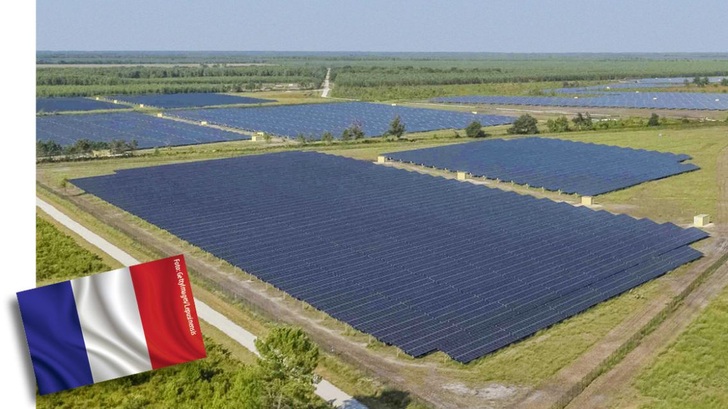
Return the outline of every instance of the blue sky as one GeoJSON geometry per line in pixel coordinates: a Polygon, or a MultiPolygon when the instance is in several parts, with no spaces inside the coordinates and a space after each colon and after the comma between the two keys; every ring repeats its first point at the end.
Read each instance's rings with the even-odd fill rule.
{"type": "Polygon", "coordinates": [[[728,0],[664,1],[590,0],[508,0],[486,1],[460,0],[447,1],[379,0],[357,1],[348,0],[264,1],[229,0],[203,1],[175,0],[136,0],[114,1],[86,0],[38,0],[36,4],[37,16],[37,50],[224,50],[325,51],[456,51],[513,52],[728,52],[728,0]]]}

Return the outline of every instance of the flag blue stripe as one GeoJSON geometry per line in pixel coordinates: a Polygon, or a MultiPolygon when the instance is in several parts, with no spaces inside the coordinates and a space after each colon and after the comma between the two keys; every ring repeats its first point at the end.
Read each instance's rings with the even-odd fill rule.
{"type": "Polygon", "coordinates": [[[17,293],[22,319],[38,386],[39,393],[42,395],[85,385],[92,384],[93,380],[73,293],[71,283],[67,281],[17,293]]]}

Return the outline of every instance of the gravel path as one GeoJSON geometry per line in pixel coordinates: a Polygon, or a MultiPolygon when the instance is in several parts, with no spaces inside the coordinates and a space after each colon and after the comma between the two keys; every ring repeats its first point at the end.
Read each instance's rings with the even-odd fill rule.
{"type": "Polygon", "coordinates": [[[329,94],[330,90],[330,74],[331,68],[329,68],[328,67],[326,76],[323,85],[323,89],[321,97],[323,98],[327,98],[329,94]]]}
{"type": "MultiPolygon", "coordinates": [[[[114,245],[70,218],[50,204],[36,197],[36,205],[50,216],[104,252],[124,265],[135,265],[141,262],[114,245]]],[[[194,299],[199,317],[220,330],[227,335],[255,354],[259,356],[254,343],[256,336],[236,324],[198,299],[194,299]]],[[[329,382],[322,379],[316,386],[316,394],[336,407],[348,409],[367,409],[364,405],[329,382]]]]}

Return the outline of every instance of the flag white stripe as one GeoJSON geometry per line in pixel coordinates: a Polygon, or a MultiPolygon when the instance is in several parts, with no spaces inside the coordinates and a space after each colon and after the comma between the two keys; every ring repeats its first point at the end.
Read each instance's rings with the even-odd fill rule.
{"type": "Polygon", "coordinates": [[[76,305],[94,382],[99,382],[150,370],[152,367],[129,268],[122,268],[117,270],[71,280],[76,305]]]}

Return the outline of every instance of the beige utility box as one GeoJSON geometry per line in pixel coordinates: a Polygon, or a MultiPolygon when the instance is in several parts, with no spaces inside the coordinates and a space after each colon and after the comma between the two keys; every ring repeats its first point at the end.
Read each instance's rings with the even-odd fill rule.
{"type": "Polygon", "coordinates": [[[377,159],[377,163],[386,163],[387,161],[387,157],[385,156],[378,156],[377,159]]]}
{"type": "Polygon", "coordinates": [[[593,196],[581,196],[581,204],[587,206],[591,206],[595,203],[594,202],[593,196]]]}
{"type": "Polygon", "coordinates": [[[469,177],[468,173],[467,173],[463,171],[458,171],[456,176],[457,180],[467,180],[469,177]]]}
{"type": "Polygon", "coordinates": [[[162,116],[163,118],[163,113],[157,113],[157,115],[156,116],[161,118],[162,116]]]}
{"type": "Polygon", "coordinates": [[[710,223],[710,216],[707,214],[702,214],[694,216],[694,226],[697,227],[704,227],[710,223]]]}

